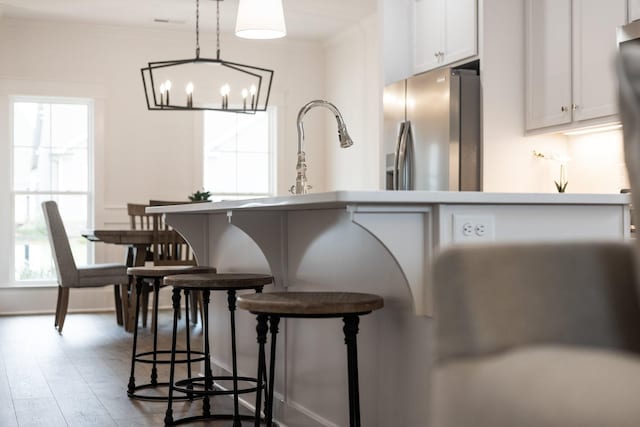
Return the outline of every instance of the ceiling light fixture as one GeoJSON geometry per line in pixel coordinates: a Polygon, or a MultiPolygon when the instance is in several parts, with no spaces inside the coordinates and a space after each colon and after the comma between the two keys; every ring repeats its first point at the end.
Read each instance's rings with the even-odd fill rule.
{"type": "Polygon", "coordinates": [[[238,10],[235,33],[237,37],[252,39],[272,39],[284,37],[286,34],[286,28],[283,10],[282,0],[240,0],[238,10]]]}
{"type": "Polygon", "coordinates": [[[141,71],[148,110],[174,111],[179,110],[208,110],[241,113],[253,113],[266,110],[268,104],[274,71],[265,68],[225,61],[220,58],[220,0],[216,0],[216,23],[217,53],[215,59],[201,58],[199,40],[199,0],[196,0],[196,39],[195,58],[191,59],[149,62],[141,71]]]}

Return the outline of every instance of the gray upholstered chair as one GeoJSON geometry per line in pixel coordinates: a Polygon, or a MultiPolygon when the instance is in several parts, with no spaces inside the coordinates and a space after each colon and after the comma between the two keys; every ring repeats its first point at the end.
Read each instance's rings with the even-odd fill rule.
{"type": "MultiPolygon", "coordinates": [[[[434,296],[436,315],[436,362],[432,372],[431,427],[640,427],[640,303],[639,294],[640,240],[636,237],[635,242],[518,244],[452,248],[440,254],[434,265],[434,296]]],[[[634,204],[640,207],[640,46],[626,46],[621,52],[618,67],[620,86],[620,111],[624,129],[625,154],[634,204]]]]}
{"type": "Polygon", "coordinates": [[[640,307],[635,285],[632,245],[622,243],[579,243],[519,244],[452,248],[442,253],[437,259],[434,270],[437,362],[432,372],[432,427],[598,427],[603,426],[630,427],[640,425],[640,307]]]}
{"type": "Polygon", "coordinates": [[[55,317],[55,327],[60,333],[63,328],[68,306],[70,288],[84,288],[114,285],[114,296],[118,323],[122,325],[122,309],[120,293],[120,284],[124,288],[128,283],[127,267],[123,264],[99,264],[78,267],[75,263],[65,228],[55,201],[44,201],[42,205],[50,243],[55,263],[58,281],[58,293],[55,317]]]}

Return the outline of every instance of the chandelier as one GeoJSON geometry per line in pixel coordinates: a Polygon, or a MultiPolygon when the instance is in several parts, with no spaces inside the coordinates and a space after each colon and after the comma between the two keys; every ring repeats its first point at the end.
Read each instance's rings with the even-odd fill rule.
{"type": "Polygon", "coordinates": [[[201,58],[199,40],[199,0],[196,0],[196,37],[195,58],[150,62],[141,71],[147,106],[148,110],[163,110],[167,111],[184,110],[207,110],[240,113],[253,113],[267,109],[274,72],[269,69],[222,60],[220,56],[220,0],[216,0],[216,31],[217,51],[215,59],[201,58]]]}

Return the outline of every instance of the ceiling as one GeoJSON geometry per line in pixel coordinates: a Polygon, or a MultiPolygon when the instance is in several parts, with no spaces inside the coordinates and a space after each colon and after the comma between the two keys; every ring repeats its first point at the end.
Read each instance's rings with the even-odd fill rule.
{"type": "MultiPolygon", "coordinates": [[[[190,31],[195,31],[195,0],[0,0],[0,16],[16,18],[82,22],[190,31]],[[168,22],[154,22],[154,18],[168,22]]],[[[377,0],[283,0],[288,37],[313,40],[323,40],[375,11],[377,0]]],[[[224,0],[220,2],[221,28],[222,32],[234,32],[235,20],[239,0],[224,0]]],[[[216,0],[200,0],[200,31],[215,31],[216,13],[216,0]]]]}

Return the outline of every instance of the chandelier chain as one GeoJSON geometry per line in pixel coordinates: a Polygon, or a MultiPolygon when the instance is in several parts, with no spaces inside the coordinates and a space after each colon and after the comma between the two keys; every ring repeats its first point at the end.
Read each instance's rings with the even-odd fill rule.
{"type": "Polygon", "coordinates": [[[199,35],[199,0],[196,0],[196,58],[199,58],[200,54],[199,35]]]}
{"type": "Polygon", "coordinates": [[[217,7],[216,14],[216,35],[217,45],[216,43],[217,51],[217,58],[219,61],[220,57],[220,0],[216,0],[217,7]]]}

